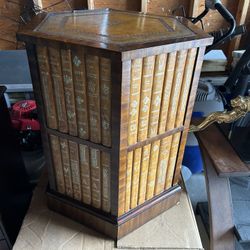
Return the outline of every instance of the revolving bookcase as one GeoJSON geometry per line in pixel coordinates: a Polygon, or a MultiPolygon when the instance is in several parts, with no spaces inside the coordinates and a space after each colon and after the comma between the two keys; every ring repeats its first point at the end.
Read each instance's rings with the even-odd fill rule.
{"type": "Polygon", "coordinates": [[[183,18],[158,16],[139,13],[106,9],[102,10],[79,11],[43,14],[37,16],[18,33],[19,40],[25,42],[30,66],[35,96],[42,128],[43,147],[49,172],[48,205],[52,209],[85,224],[116,239],[122,237],[177,203],[179,199],[181,189],[178,184],[180,169],[205,48],[212,42],[212,38],[183,18]]]}

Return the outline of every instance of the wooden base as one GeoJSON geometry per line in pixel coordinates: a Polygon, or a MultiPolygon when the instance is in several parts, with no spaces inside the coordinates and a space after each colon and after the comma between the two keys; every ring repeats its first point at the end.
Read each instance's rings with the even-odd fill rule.
{"type": "Polygon", "coordinates": [[[69,198],[48,189],[47,191],[48,203],[49,208],[70,218],[86,225],[116,240],[121,238],[147,222],[163,212],[173,206],[179,201],[181,192],[181,187],[177,185],[172,188],[162,193],[148,201],[125,214],[120,217],[116,217],[98,210],[69,198]]]}

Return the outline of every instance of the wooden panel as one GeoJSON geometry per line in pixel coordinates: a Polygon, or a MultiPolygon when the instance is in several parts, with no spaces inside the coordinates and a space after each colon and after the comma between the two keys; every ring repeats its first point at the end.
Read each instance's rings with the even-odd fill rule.
{"type": "Polygon", "coordinates": [[[186,12],[187,13],[188,13],[190,1],[186,0],[170,0],[166,1],[162,0],[142,0],[142,11],[146,13],[146,12],[151,13],[162,15],[173,15],[173,11],[175,11],[175,14],[178,15],[182,16],[183,14],[180,8],[178,7],[183,6],[186,12]],[[177,10],[178,8],[178,12],[177,10]]]}
{"type": "Polygon", "coordinates": [[[111,8],[121,10],[127,10],[140,11],[140,8],[141,0],[102,0],[88,0],[88,8],[91,9],[92,9],[111,8]]]}
{"type": "Polygon", "coordinates": [[[216,170],[218,175],[222,177],[225,176],[246,176],[250,174],[250,172],[246,165],[244,164],[224,136],[215,125],[212,125],[203,131],[196,133],[199,141],[206,150],[212,161],[216,170]]]}

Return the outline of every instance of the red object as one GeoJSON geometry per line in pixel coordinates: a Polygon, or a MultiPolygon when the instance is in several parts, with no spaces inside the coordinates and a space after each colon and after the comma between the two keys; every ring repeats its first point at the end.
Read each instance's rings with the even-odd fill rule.
{"type": "Polygon", "coordinates": [[[31,115],[35,110],[36,112],[36,104],[34,100],[24,100],[16,103],[12,106],[11,116],[12,124],[14,128],[20,131],[24,131],[29,130],[38,131],[40,130],[40,126],[39,121],[31,117],[31,115]]]}

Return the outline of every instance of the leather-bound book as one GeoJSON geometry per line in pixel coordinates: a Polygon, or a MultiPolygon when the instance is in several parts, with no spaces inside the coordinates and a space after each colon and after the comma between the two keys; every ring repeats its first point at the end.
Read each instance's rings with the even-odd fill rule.
{"type": "Polygon", "coordinates": [[[77,126],[76,114],[75,101],[74,84],[73,79],[72,66],[71,51],[68,49],[61,49],[61,55],[62,71],[64,84],[64,88],[66,105],[66,109],[68,121],[68,125],[69,133],[70,135],[77,136],[78,135],[77,126]]]}
{"type": "Polygon", "coordinates": [[[101,58],[100,61],[100,85],[101,91],[100,95],[101,99],[101,130],[102,144],[109,147],[111,146],[111,63],[110,59],[105,58],[101,58]]]}
{"type": "Polygon", "coordinates": [[[72,176],[73,194],[74,199],[81,201],[82,197],[81,186],[80,169],[79,158],[79,152],[77,143],[73,142],[74,141],[69,141],[69,146],[70,160],[71,172],[72,176]]]}
{"type": "Polygon", "coordinates": [[[87,91],[86,70],[86,66],[84,50],[80,48],[76,48],[75,50],[72,50],[72,61],[73,73],[73,77],[75,96],[76,114],[77,120],[78,136],[83,139],[89,139],[89,131],[88,108],[87,91]]]}
{"type": "Polygon", "coordinates": [[[49,58],[50,66],[54,92],[55,93],[54,98],[55,98],[57,114],[58,126],[58,130],[64,133],[68,133],[68,127],[66,110],[64,92],[63,81],[62,76],[61,63],[60,52],[59,47],[54,47],[50,46],[49,48],[48,46],[49,58]]]}
{"type": "Polygon", "coordinates": [[[58,128],[57,117],[55,99],[54,95],[54,91],[52,81],[52,76],[50,73],[50,68],[47,48],[48,47],[40,45],[36,47],[37,57],[39,66],[39,70],[41,82],[42,97],[43,99],[47,123],[48,127],[53,129],[57,129],[58,128]]]}
{"type": "Polygon", "coordinates": [[[86,55],[86,63],[87,85],[88,103],[89,113],[90,135],[90,140],[96,143],[101,143],[101,123],[100,102],[100,88],[99,67],[99,58],[98,56],[86,55]]]}
{"type": "Polygon", "coordinates": [[[101,208],[101,168],[100,155],[100,151],[95,149],[90,148],[90,157],[91,175],[91,185],[92,205],[96,208],[101,208]]]}
{"type": "Polygon", "coordinates": [[[88,147],[84,145],[79,145],[80,166],[81,182],[82,197],[82,201],[87,204],[91,204],[91,182],[90,163],[90,156],[89,147],[88,147]]]}

